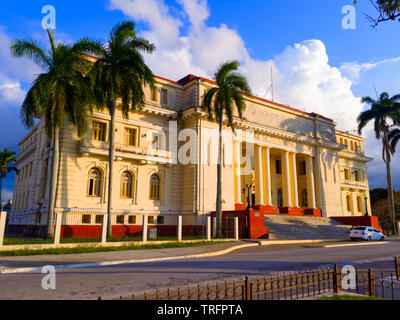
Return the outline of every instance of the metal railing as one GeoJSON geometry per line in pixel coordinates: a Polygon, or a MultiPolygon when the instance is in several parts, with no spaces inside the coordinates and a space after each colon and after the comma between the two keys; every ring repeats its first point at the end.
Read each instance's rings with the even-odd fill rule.
{"type": "MultiPolygon", "coordinates": [[[[340,292],[350,293],[374,297],[379,297],[394,300],[400,300],[400,267],[399,260],[396,256],[394,260],[395,266],[395,273],[374,272],[370,269],[366,270],[362,270],[355,268],[355,287],[348,289],[344,287],[346,280],[342,272],[336,264],[331,268],[320,268],[297,272],[293,272],[253,277],[246,276],[245,279],[227,280],[223,282],[209,283],[176,288],[168,288],[164,290],[157,289],[151,292],[146,292],[139,294],[134,294],[128,299],[137,300],[294,300],[314,298],[328,294],[337,294],[340,292]]],[[[102,300],[102,296],[97,299],[102,300]]],[[[120,297],[121,301],[125,298],[120,297]]]]}

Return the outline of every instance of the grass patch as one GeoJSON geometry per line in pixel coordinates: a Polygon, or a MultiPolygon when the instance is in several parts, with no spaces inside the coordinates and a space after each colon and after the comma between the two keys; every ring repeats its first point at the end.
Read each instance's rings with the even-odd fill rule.
{"type": "Polygon", "coordinates": [[[49,244],[53,243],[53,239],[31,239],[15,238],[5,237],[4,240],[3,245],[19,245],[38,244],[49,244]]]}
{"type": "Polygon", "coordinates": [[[228,243],[225,241],[205,241],[201,242],[193,242],[189,243],[179,242],[171,242],[160,244],[129,245],[117,247],[89,247],[63,248],[55,248],[36,250],[26,250],[4,251],[0,251],[0,257],[15,256],[45,255],[71,254],[84,253],[107,252],[118,251],[141,250],[157,249],[174,248],[195,247],[200,246],[204,246],[222,243],[228,243]]]}
{"type": "Polygon", "coordinates": [[[362,296],[344,295],[333,295],[335,296],[327,297],[323,297],[315,300],[318,300],[357,300],[386,300],[386,299],[378,297],[362,296]]]}

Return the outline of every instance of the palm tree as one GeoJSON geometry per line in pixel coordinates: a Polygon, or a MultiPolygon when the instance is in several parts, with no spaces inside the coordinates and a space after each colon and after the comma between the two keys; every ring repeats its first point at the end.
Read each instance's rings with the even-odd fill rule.
{"type": "Polygon", "coordinates": [[[68,116],[69,120],[78,128],[78,135],[82,136],[86,129],[86,113],[91,111],[95,101],[92,93],[90,80],[84,76],[89,72],[92,63],[81,53],[86,51],[86,40],[78,41],[71,45],[55,44],[55,39],[51,31],[47,29],[50,46],[50,50],[46,50],[38,43],[34,41],[15,40],[11,48],[11,52],[14,57],[25,57],[30,58],[45,71],[36,77],[21,106],[21,117],[24,124],[29,130],[35,123],[34,118],[44,116],[45,126],[48,139],[52,141],[51,148],[51,169],[49,189],[48,220],[48,236],[52,237],[54,233],[54,218],[56,195],[56,189],[58,182],[59,154],[59,132],[63,126],[65,117],[68,116]]]}
{"type": "Polygon", "coordinates": [[[154,77],[152,72],[145,63],[141,52],[152,53],[156,47],[147,40],[137,36],[134,23],[131,21],[126,21],[116,25],[111,31],[108,42],[104,45],[96,41],[86,41],[91,48],[90,52],[94,55],[98,57],[90,74],[97,101],[97,106],[100,110],[107,109],[110,115],[109,146],[109,154],[108,213],[108,237],[112,237],[112,226],[111,222],[112,208],[113,173],[115,153],[115,115],[117,104],[117,100],[121,97],[121,107],[123,116],[127,119],[129,112],[136,111],[144,106],[144,95],[143,86],[148,85],[154,90],[154,77]]]}
{"type": "Polygon", "coordinates": [[[222,237],[222,219],[221,196],[221,169],[222,147],[222,138],[223,118],[225,113],[229,125],[234,131],[233,122],[234,104],[241,120],[246,106],[244,100],[243,94],[250,95],[251,91],[246,78],[235,72],[239,69],[240,63],[237,61],[227,61],[221,65],[214,75],[217,86],[208,90],[204,95],[201,107],[207,112],[210,120],[216,120],[219,124],[218,162],[217,167],[217,198],[216,196],[217,237],[222,237]]]}
{"type": "Polygon", "coordinates": [[[394,153],[395,153],[397,144],[400,140],[400,129],[398,128],[393,128],[390,132],[388,136],[388,139],[390,143],[391,148],[393,152],[394,153]]]}
{"type": "MultiPolygon", "coordinates": [[[[387,175],[387,180],[389,199],[389,211],[391,215],[394,233],[396,234],[395,217],[393,191],[391,169],[391,158],[394,152],[389,140],[389,136],[395,124],[400,124],[400,94],[390,97],[388,93],[384,92],[379,96],[378,100],[375,100],[370,97],[365,97],[361,99],[362,103],[366,103],[370,105],[370,109],[360,113],[358,119],[358,133],[361,134],[362,130],[370,121],[374,121],[374,130],[377,139],[382,141],[382,158],[386,165],[387,175]]],[[[391,141],[397,141],[394,136],[391,141]]]]}
{"type": "Polygon", "coordinates": [[[0,153],[0,178],[2,179],[1,184],[1,201],[0,199],[1,205],[1,211],[3,211],[4,207],[3,202],[5,198],[5,180],[7,173],[9,173],[13,171],[17,173],[18,169],[14,166],[14,164],[16,160],[15,155],[16,153],[6,148],[1,152],[0,153]]]}

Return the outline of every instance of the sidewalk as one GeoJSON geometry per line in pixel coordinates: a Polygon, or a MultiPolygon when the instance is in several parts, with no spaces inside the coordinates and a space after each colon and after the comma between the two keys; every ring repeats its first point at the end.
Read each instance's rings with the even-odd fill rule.
{"type": "Polygon", "coordinates": [[[258,246],[258,243],[242,242],[242,241],[237,242],[223,243],[212,245],[193,247],[160,249],[102,252],[93,253],[71,254],[49,255],[24,256],[12,257],[0,257],[0,273],[10,272],[13,270],[16,272],[23,272],[36,271],[32,269],[50,265],[61,268],[66,268],[79,267],[80,263],[84,267],[107,265],[126,263],[135,263],[171,260],[189,258],[195,256],[203,256],[223,254],[242,247],[253,246],[258,246]],[[29,268],[33,270],[22,270],[22,268],[29,268]]]}

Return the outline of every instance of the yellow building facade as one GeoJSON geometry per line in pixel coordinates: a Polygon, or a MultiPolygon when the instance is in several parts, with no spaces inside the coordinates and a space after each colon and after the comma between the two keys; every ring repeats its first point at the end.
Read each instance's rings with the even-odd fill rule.
{"type": "MultiPolygon", "coordinates": [[[[364,155],[364,140],[360,137],[336,130],[334,121],[314,113],[309,113],[253,96],[245,96],[247,107],[242,119],[234,117],[234,131],[225,125],[223,134],[222,175],[222,207],[225,212],[252,205],[267,208],[269,213],[310,214],[319,211],[323,217],[339,216],[359,216],[371,214],[367,171],[366,164],[373,159],[364,155]]],[[[154,223],[165,224],[175,224],[176,215],[183,215],[184,225],[197,225],[203,216],[215,210],[217,181],[218,141],[218,125],[208,120],[207,114],[200,107],[202,97],[205,91],[215,86],[214,81],[190,75],[176,82],[156,76],[156,91],[145,88],[146,103],[144,108],[125,119],[118,108],[116,116],[115,142],[116,154],[114,169],[113,223],[141,225],[143,216],[149,216],[154,223]]],[[[105,112],[96,111],[89,118],[85,135],[80,139],[74,127],[66,122],[60,133],[60,164],[57,189],[56,211],[81,213],[85,223],[92,224],[101,223],[97,217],[107,212],[109,115],[105,112]]],[[[17,165],[20,172],[16,177],[11,215],[33,215],[37,224],[45,223],[49,196],[49,169],[50,143],[45,133],[43,118],[20,143],[17,165]]]]}

